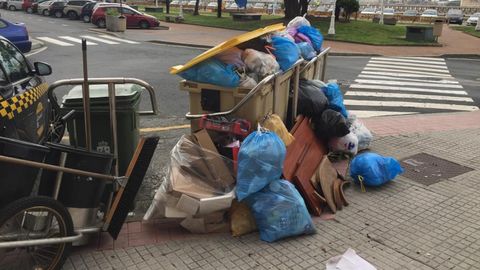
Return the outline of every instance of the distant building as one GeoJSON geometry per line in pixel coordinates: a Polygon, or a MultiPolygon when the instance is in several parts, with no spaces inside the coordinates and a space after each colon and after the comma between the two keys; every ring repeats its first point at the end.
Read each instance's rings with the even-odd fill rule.
{"type": "Polygon", "coordinates": [[[460,6],[461,5],[463,7],[480,7],[480,0],[461,0],[460,6]]]}

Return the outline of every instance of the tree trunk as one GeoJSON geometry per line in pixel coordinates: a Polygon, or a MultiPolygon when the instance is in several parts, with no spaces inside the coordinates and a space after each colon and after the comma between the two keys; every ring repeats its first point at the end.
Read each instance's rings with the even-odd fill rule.
{"type": "Polygon", "coordinates": [[[307,14],[308,10],[308,7],[310,0],[300,0],[300,12],[299,16],[303,16],[303,15],[307,14]]]}
{"type": "Polygon", "coordinates": [[[222,0],[217,0],[217,18],[221,18],[222,14],[222,0]]]}
{"type": "MultiPolygon", "coordinates": [[[[285,20],[288,21],[300,15],[300,10],[301,6],[300,5],[299,0],[284,0],[285,12],[285,20]]],[[[303,0],[301,1],[305,1],[307,0],[303,0]]]]}
{"type": "Polygon", "coordinates": [[[169,14],[170,12],[170,0],[166,0],[166,13],[169,14]]]}
{"type": "Polygon", "coordinates": [[[194,16],[199,15],[199,1],[201,0],[196,0],[195,6],[193,14],[194,16]]]}

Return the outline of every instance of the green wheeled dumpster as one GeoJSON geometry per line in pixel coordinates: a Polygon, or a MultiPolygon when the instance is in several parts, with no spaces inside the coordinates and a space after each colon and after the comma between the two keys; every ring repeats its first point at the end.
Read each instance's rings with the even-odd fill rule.
{"type": "MultiPolygon", "coordinates": [[[[142,87],[134,84],[124,84],[122,85],[116,85],[116,109],[117,125],[119,174],[124,175],[138,143],[139,139],[139,104],[142,87]]],[[[111,134],[111,130],[110,115],[108,97],[108,85],[90,85],[91,131],[92,145],[92,149],[100,152],[113,153],[113,140],[111,134]]],[[[85,147],[85,134],[84,119],[82,97],[82,86],[76,86],[69,91],[67,95],[63,97],[61,109],[64,115],[74,109],[76,115],[67,121],[67,128],[69,136],[70,144],[77,147],[85,147]]]]}

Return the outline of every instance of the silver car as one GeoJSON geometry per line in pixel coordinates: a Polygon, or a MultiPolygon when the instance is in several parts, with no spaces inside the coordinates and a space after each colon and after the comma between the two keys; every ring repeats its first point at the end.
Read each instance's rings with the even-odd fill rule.
{"type": "Polygon", "coordinates": [[[9,10],[14,11],[18,10],[22,10],[22,6],[23,0],[8,0],[6,5],[9,10]]]}

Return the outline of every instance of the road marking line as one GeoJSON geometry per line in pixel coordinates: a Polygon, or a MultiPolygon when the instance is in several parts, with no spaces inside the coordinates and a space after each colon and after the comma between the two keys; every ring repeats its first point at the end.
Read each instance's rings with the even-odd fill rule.
{"type": "Polygon", "coordinates": [[[425,68],[409,67],[397,66],[378,64],[372,64],[368,63],[366,67],[388,68],[393,68],[403,70],[409,70],[410,72],[415,71],[426,71],[432,73],[447,73],[448,75],[449,71],[447,70],[440,70],[436,69],[436,70],[429,68],[425,68]]]}
{"type": "Polygon", "coordinates": [[[396,73],[388,72],[381,72],[364,70],[360,73],[363,74],[365,74],[382,75],[394,77],[405,77],[409,78],[413,77],[418,78],[438,78],[453,79],[455,78],[450,75],[426,75],[409,73],[394,72],[396,73]]]}
{"type": "Polygon", "coordinates": [[[371,60],[390,61],[396,62],[411,63],[415,63],[434,64],[441,64],[446,62],[442,59],[441,61],[430,61],[418,60],[406,59],[398,58],[380,57],[372,57],[371,60]]]}
{"type": "Polygon", "coordinates": [[[447,64],[436,65],[432,65],[413,63],[402,63],[398,62],[382,61],[370,60],[369,63],[376,64],[392,65],[397,66],[402,66],[417,67],[421,67],[437,69],[447,69],[449,68],[445,65],[447,64]]]}
{"type": "Polygon", "coordinates": [[[404,81],[423,82],[439,83],[448,84],[459,84],[459,82],[455,80],[446,80],[442,78],[443,79],[437,80],[425,80],[421,79],[403,78],[391,76],[384,76],[370,75],[360,74],[357,76],[363,78],[380,79],[393,80],[400,81],[404,81]]]}
{"type": "Polygon", "coordinates": [[[85,35],[81,36],[81,37],[89,39],[100,42],[112,45],[118,44],[120,43],[108,40],[102,39],[97,37],[93,37],[88,35],[85,35]]]}
{"type": "Polygon", "coordinates": [[[166,131],[180,129],[185,129],[190,128],[190,124],[187,124],[183,125],[177,125],[162,127],[145,128],[141,128],[140,131],[141,132],[143,133],[156,132],[166,131]]]}
{"type": "Polygon", "coordinates": [[[372,84],[390,85],[407,86],[424,86],[436,88],[451,88],[462,89],[464,88],[460,85],[443,84],[433,83],[410,82],[399,81],[379,80],[358,79],[355,79],[355,82],[359,83],[372,84]]]}
{"type": "Polygon", "coordinates": [[[41,52],[47,49],[49,47],[45,46],[41,48],[32,52],[25,54],[25,56],[29,57],[36,54],[41,52]]]}
{"type": "Polygon", "coordinates": [[[458,97],[446,96],[428,95],[414,94],[392,93],[374,92],[352,91],[347,91],[344,96],[353,96],[370,97],[393,98],[421,99],[435,100],[444,101],[449,101],[470,102],[475,102],[469,97],[458,97]]]}
{"type": "Polygon", "coordinates": [[[402,115],[415,114],[419,114],[416,112],[407,112],[387,111],[376,111],[358,110],[348,110],[349,114],[353,114],[359,118],[365,118],[382,116],[397,115],[402,115]]]}
{"type": "Polygon", "coordinates": [[[466,91],[452,90],[429,89],[423,88],[406,87],[390,86],[376,85],[356,84],[352,84],[351,86],[350,84],[350,89],[359,89],[374,90],[395,91],[419,92],[432,93],[450,94],[453,95],[468,95],[466,91]]]}
{"type": "Polygon", "coordinates": [[[98,35],[101,37],[113,40],[122,42],[132,44],[140,44],[140,42],[130,41],[132,40],[123,39],[107,35],[98,35]]]}
{"type": "MultiPolygon", "coordinates": [[[[82,41],[81,39],[80,39],[68,36],[59,36],[59,38],[60,38],[71,41],[76,43],[80,43],[81,45],[82,41]]],[[[87,41],[87,45],[98,45],[98,44],[93,42],[87,41]]]]}
{"type": "Polygon", "coordinates": [[[383,68],[377,67],[369,67],[367,66],[363,69],[365,70],[382,71],[389,72],[408,73],[412,73],[424,75],[437,76],[451,77],[451,75],[447,73],[436,73],[417,71],[407,70],[397,69],[394,67],[387,68],[381,67],[383,68]]]}
{"type": "Polygon", "coordinates": [[[66,26],[64,27],[70,26],[66,24],[62,24],[62,26],[66,26]]]}
{"type": "Polygon", "coordinates": [[[412,102],[388,101],[381,101],[359,100],[353,100],[345,99],[344,104],[348,106],[365,106],[388,107],[413,108],[439,109],[443,110],[466,111],[475,111],[479,109],[477,106],[462,105],[452,104],[430,103],[412,102]]]}
{"type": "Polygon", "coordinates": [[[437,61],[446,61],[442,58],[438,58],[426,57],[398,57],[396,58],[403,59],[407,59],[418,60],[416,59],[420,60],[437,61]]]}
{"type": "Polygon", "coordinates": [[[43,40],[43,41],[51,43],[56,45],[63,46],[73,46],[75,45],[65,42],[55,39],[48,37],[37,37],[37,39],[43,40]]]}

